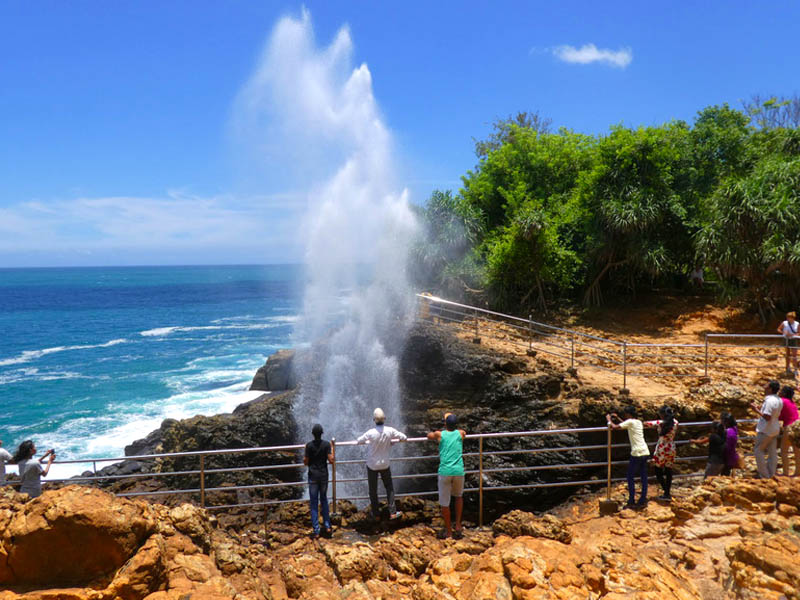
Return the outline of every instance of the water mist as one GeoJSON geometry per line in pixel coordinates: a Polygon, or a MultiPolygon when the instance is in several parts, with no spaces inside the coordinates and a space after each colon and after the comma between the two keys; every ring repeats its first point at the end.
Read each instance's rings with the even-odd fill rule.
{"type": "MultiPolygon", "coordinates": [[[[238,100],[241,112],[268,125],[270,147],[279,146],[295,169],[318,179],[309,186],[308,209],[303,225],[307,279],[302,316],[296,330],[296,341],[307,349],[299,363],[303,392],[294,409],[302,440],[308,439],[312,423],[322,423],[326,436],[349,441],[372,426],[372,408],[383,407],[389,424],[404,429],[397,361],[413,314],[413,295],[406,279],[406,259],[415,224],[405,191],[396,194],[391,137],[374,99],[370,72],[365,64],[352,67],[352,41],[347,27],[341,29],[327,48],[316,48],[309,13],[304,11],[299,19],[285,17],[275,25],[257,69],[238,100]]],[[[364,476],[363,467],[351,474],[364,476]]]]}

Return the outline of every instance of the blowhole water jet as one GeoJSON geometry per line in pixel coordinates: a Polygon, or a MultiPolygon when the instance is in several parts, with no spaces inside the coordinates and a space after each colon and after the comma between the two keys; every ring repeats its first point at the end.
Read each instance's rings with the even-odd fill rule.
{"type": "MultiPolygon", "coordinates": [[[[373,407],[382,406],[391,425],[402,429],[404,425],[397,361],[412,317],[414,301],[406,276],[406,258],[416,226],[405,192],[395,192],[391,139],[373,95],[371,74],[365,64],[353,68],[350,31],[344,26],[327,49],[316,47],[309,13],[304,10],[300,18],[284,17],[274,27],[257,69],[237,100],[242,123],[266,119],[271,123],[269,130],[285,150],[284,156],[326,163],[333,175],[311,186],[303,229],[307,281],[303,310],[295,332],[296,344],[310,346],[298,366],[303,391],[294,408],[301,441],[308,437],[313,423],[322,423],[327,436],[349,441],[370,427],[373,407]],[[359,265],[367,264],[372,272],[365,283],[359,276],[359,265]]],[[[363,467],[351,470],[347,477],[363,475],[363,467]]],[[[309,167],[308,173],[323,172],[316,164],[309,167]]],[[[339,493],[352,494],[354,489],[339,489],[339,493]]]]}

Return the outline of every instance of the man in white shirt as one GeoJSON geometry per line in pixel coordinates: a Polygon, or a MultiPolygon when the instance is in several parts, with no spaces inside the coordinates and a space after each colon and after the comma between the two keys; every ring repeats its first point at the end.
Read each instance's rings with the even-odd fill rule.
{"type": "Polygon", "coordinates": [[[393,486],[389,462],[389,455],[392,441],[406,441],[407,437],[404,433],[385,425],[385,415],[381,408],[375,408],[373,415],[375,427],[367,431],[357,439],[357,444],[368,444],[366,461],[372,518],[379,518],[379,508],[377,488],[377,481],[379,473],[386,490],[390,519],[395,519],[401,514],[396,511],[393,486]]]}
{"type": "Polygon", "coordinates": [[[780,429],[779,417],[783,407],[783,402],[777,394],[780,388],[779,382],[773,380],[768,383],[765,389],[766,395],[760,409],[756,403],[751,403],[751,408],[759,413],[760,417],[756,427],[756,439],[754,447],[754,451],[759,478],[771,478],[775,476],[778,462],[777,449],[777,440],[780,429]]]}
{"type": "Polygon", "coordinates": [[[644,508],[647,504],[648,479],[647,472],[647,462],[650,452],[644,438],[642,421],[636,418],[635,409],[631,406],[623,408],[622,413],[625,419],[619,423],[615,423],[621,419],[614,413],[606,415],[608,425],[615,429],[626,429],[628,433],[631,451],[627,474],[629,496],[626,507],[631,508],[644,508]],[[635,479],[639,475],[641,484],[641,494],[639,502],[635,502],[635,479]]]}
{"type": "Polygon", "coordinates": [[[5,485],[5,480],[6,470],[5,466],[6,462],[10,462],[13,458],[11,454],[6,450],[2,446],[3,442],[4,441],[0,440],[0,486],[5,485]]]}

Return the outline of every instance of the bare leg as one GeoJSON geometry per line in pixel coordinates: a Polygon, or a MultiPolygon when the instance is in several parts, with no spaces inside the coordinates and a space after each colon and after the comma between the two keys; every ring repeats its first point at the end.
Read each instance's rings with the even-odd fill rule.
{"type": "Polygon", "coordinates": [[[796,477],[800,476],[800,449],[797,445],[793,445],[793,449],[795,464],[795,469],[792,477],[796,477]]]}
{"type": "Polygon", "coordinates": [[[785,371],[789,372],[790,368],[790,350],[788,346],[786,347],[785,358],[785,371]]]}
{"type": "MultiPolygon", "coordinates": [[[[442,506],[441,511],[445,526],[445,529],[448,537],[450,537],[452,533],[451,525],[451,521],[450,506],[442,506]]],[[[457,511],[458,516],[460,522],[460,515],[457,511]]]]}
{"type": "Polygon", "coordinates": [[[798,366],[798,351],[796,347],[792,348],[791,353],[792,364],[795,370],[797,370],[798,366]]]}
{"type": "Polygon", "coordinates": [[[463,497],[455,497],[455,530],[460,532],[461,528],[461,522],[463,507],[463,497]]]}
{"type": "Polygon", "coordinates": [[[785,477],[789,475],[789,452],[790,442],[789,437],[785,429],[781,437],[781,457],[782,473],[785,477]]]}

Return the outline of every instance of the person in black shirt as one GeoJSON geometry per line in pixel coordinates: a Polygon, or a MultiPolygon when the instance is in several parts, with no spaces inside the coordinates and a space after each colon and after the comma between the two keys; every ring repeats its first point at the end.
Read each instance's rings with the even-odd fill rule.
{"type": "Polygon", "coordinates": [[[330,537],[332,532],[327,495],[328,479],[328,471],[327,464],[334,462],[334,452],[330,442],[322,440],[323,429],[320,424],[316,424],[311,428],[314,439],[306,445],[303,462],[308,468],[309,497],[312,526],[312,539],[320,536],[320,527],[318,509],[321,505],[323,524],[322,536],[330,537]]]}
{"type": "Polygon", "coordinates": [[[725,427],[721,422],[715,421],[712,425],[709,434],[704,437],[690,440],[692,443],[701,444],[707,443],[709,447],[709,452],[707,465],[704,474],[704,479],[713,476],[720,475],[725,467],[725,457],[726,431],[725,427]]]}

